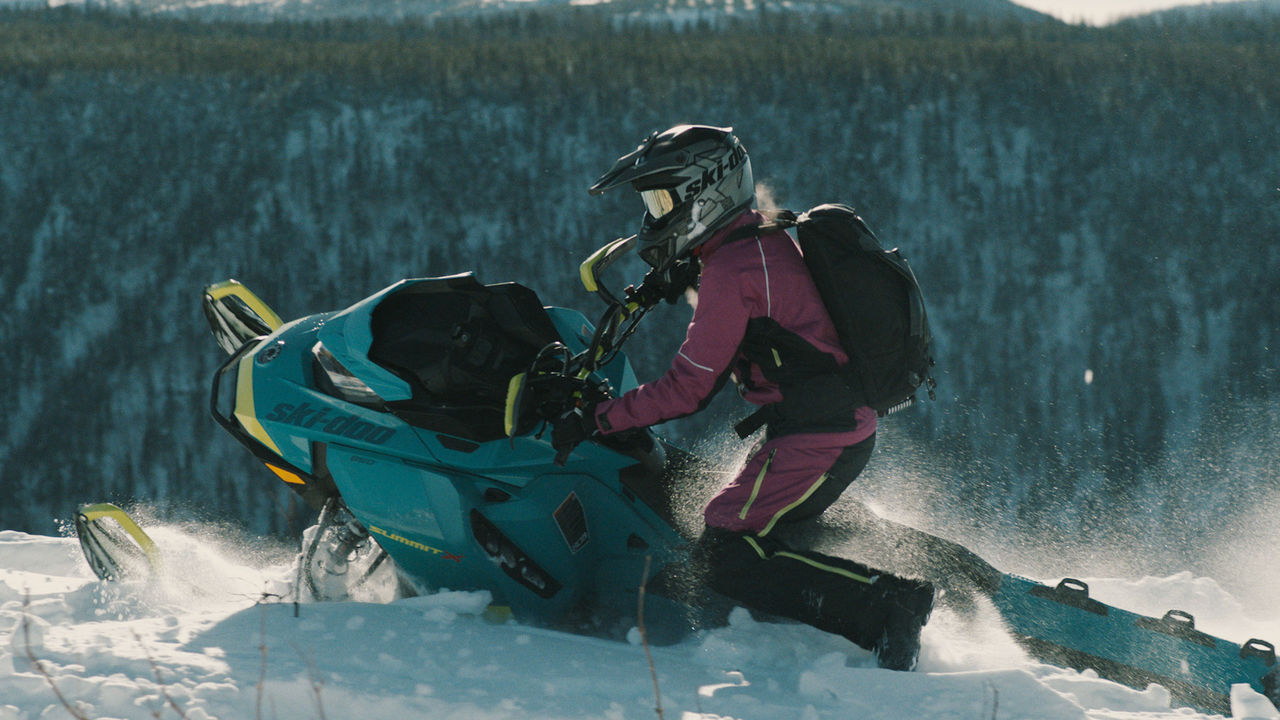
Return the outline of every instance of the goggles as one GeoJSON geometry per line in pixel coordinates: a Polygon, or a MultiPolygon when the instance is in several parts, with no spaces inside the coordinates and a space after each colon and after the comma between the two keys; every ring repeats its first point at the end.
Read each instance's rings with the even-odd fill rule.
{"type": "Polygon", "coordinates": [[[665,188],[640,191],[641,197],[650,216],[656,220],[662,218],[673,210],[678,202],[674,189],[665,188]]]}

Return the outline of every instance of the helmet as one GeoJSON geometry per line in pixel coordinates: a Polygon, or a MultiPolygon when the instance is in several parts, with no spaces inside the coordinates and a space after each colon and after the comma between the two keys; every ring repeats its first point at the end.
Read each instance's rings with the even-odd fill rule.
{"type": "Polygon", "coordinates": [[[660,272],[690,253],[718,229],[750,206],[754,200],[754,185],[749,158],[732,129],[700,125],[678,125],[660,133],[654,132],[632,152],[618,159],[610,170],[598,179],[588,191],[594,195],[627,182],[642,195],[646,210],[638,236],[640,257],[660,272]]]}

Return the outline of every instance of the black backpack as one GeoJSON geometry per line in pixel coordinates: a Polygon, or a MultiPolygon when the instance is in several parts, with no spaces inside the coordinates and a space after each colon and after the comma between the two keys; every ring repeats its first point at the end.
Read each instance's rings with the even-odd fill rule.
{"type": "Polygon", "coordinates": [[[930,329],[921,292],[913,271],[897,249],[884,250],[876,236],[850,206],[824,203],[798,216],[786,210],[775,221],[781,227],[794,227],[807,266],[833,322],[868,405],[882,417],[915,404],[915,392],[923,385],[931,398],[935,399],[930,329]]]}

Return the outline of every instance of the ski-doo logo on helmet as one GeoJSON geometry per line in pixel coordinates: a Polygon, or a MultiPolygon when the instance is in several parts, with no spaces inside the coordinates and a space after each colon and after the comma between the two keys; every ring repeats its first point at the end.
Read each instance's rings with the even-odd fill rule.
{"type": "Polygon", "coordinates": [[[723,180],[726,176],[740,167],[746,158],[746,151],[740,145],[734,147],[729,155],[720,159],[715,166],[703,169],[701,176],[690,180],[684,189],[682,202],[690,202],[702,192],[723,180]]]}
{"type": "Polygon", "coordinates": [[[331,412],[331,408],[315,407],[305,402],[299,405],[281,403],[277,405],[265,416],[265,420],[283,423],[306,429],[317,429],[321,432],[336,435],[377,445],[385,444],[396,434],[394,429],[382,428],[345,413],[331,412]]]}

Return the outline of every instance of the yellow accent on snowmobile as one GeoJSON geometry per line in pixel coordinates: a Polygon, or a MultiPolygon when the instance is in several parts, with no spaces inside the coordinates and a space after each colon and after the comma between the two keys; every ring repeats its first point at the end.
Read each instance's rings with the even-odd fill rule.
{"type": "Polygon", "coordinates": [[[233,279],[225,281],[208,286],[205,291],[213,300],[218,300],[228,296],[235,296],[261,317],[273,331],[279,328],[283,323],[282,319],[263,301],[255,294],[240,282],[233,279]]]}
{"type": "Polygon", "coordinates": [[[295,473],[273,465],[269,463],[265,463],[266,467],[270,470],[286,483],[296,485],[305,485],[306,481],[299,475],[295,473]]]}
{"type": "Polygon", "coordinates": [[[237,382],[234,415],[246,432],[277,454],[283,457],[283,453],[261,424],[256,415],[253,394],[253,370],[255,353],[249,352],[239,362],[237,374],[237,382]]]}
{"type": "Polygon", "coordinates": [[[507,437],[513,436],[517,419],[518,405],[522,392],[526,373],[518,373],[509,380],[504,416],[504,426],[507,437]]]}

